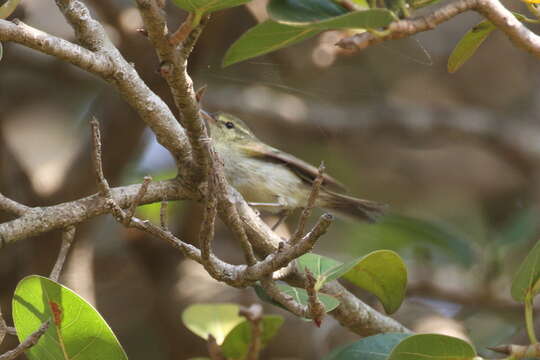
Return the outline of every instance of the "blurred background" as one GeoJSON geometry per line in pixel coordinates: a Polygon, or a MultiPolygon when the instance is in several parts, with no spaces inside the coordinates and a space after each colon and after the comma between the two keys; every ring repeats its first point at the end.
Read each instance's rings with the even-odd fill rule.
{"type": "MultiPolygon", "coordinates": [[[[475,14],[463,14],[435,30],[404,40],[387,42],[360,52],[341,51],[333,45],[343,34],[331,31],[289,48],[223,69],[220,64],[226,50],[241,34],[265,17],[263,1],[255,0],[247,7],[239,7],[214,14],[189,63],[196,86],[208,85],[203,105],[209,111],[223,110],[243,118],[261,139],[317,165],[324,159],[327,171],[347,185],[353,195],[390,204],[390,212],[377,226],[338,220],[318,244],[315,252],[346,261],[380,248],[396,250],[407,262],[409,270],[408,298],[395,317],[415,331],[440,332],[471,340],[482,350],[488,345],[525,340],[521,305],[511,300],[509,284],[517,266],[537,239],[540,162],[540,89],[540,69],[535,58],[514,47],[500,32],[495,32],[464,67],[455,74],[446,73],[446,60],[460,37],[480,20],[475,14]]],[[[101,80],[53,58],[10,44],[6,44],[0,67],[0,193],[30,206],[46,206],[93,194],[97,191],[91,167],[88,119],[95,114],[102,123],[105,173],[111,185],[117,186],[140,182],[147,173],[158,179],[175,176],[171,158],[126,103],[101,80]]],[[[188,260],[166,243],[120,226],[108,215],[79,225],[76,240],[61,280],[97,307],[118,336],[131,359],[185,359],[206,354],[205,343],[182,326],[180,312],[190,304],[215,301],[248,304],[259,301],[251,289],[233,289],[213,281],[198,264],[188,260]]],[[[87,0],[95,16],[105,24],[111,38],[154,91],[172,104],[165,82],[157,72],[158,62],[147,39],[135,31],[143,25],[131,0],[87,0]]],[[[13,290],[20,279],[29,274],[49,275],[60,245],[60,233],[54,232],[16,243],[0,251],[0,305],[9,323],[13,290]]],[[[320,329],[290,316],[278,336],[265,351],[262,358],[283,359],[321,358],[336,346],[359,339],[328,316],[320,329]]],[[[52,2],[24,0],[14,16],[35,27],[71,40],[74,36],[52,2]]],[[[180,202],[169,205],[170,228],[185,241],[196,243],[201,211],[197,203],[180,202]]],[[[241,263],[240,249],[220,223],[214,244],[217,254],[231,262],[241,263]]],[[[170,4],[166,7],[172,30],[179,25],[186,15],[170,4]]],[[[160,210],[153,204],[139,208],[139,216],[155,220],[160,210]]],[[[383,312],[375,298],[354,289],[362,299],[383,312]]],[[[11,337],[0,348],[0,353],[16,345],[11,337]]],[[[282,310],[268,305],[265,312],[286,315],[282,310]]],[[[516,1],[505,4],[515,10],[521,5],[516,1]]],[[[11,219],[0,213],[0,222],[11,219]]]]}

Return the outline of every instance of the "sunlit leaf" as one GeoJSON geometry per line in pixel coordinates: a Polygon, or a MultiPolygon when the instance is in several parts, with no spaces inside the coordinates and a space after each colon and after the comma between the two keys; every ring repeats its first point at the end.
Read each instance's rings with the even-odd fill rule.
{"type": "MultiPolygon", "coordinates": [[[[308,297],[307,292],[303,289],[295,287],[285,284],[277,284],[278,288],[284,293],[292,297],[294,300],[302,305],[308,305],[308,297]]],[[[324,306],[326,312],[332,311],[334,309],[339,305],[339,300],[329,295],[321,293],[318,293],[318,298],[324,306]]],[[[257,295],[260,299],[264,301],[272,304],[287,310],[284,306],[272,299],[260,285],[255,285],[254,288],[257,295]]]]}
{"type": "Polygon", "coordinates": [[[182,321],[187,328],[197,335],[206,340],[210,334],[214,337],[218,345],[222,344],[225,338],[235,326],[245,320],[239,314],[239,305],[223,303],[225,304],[198,304],[192,305],[185,309],[182,315],[182,321]]]}
{"type": "MultiPolygon", "coordinates": [[[[249,321],[245,320],[237,325],[226,337],[221,347],[224,355],[228,358],[237,359],[244,358],[248,351],[252,336],[252,325],[249,321]]],[[[283,317],[275,315],[264,315],[261,321],[262,330],[261,343],[264,348],[268,343],[277,333],[281,327],[284,321],[283,317]]]]}
{"type": "Polygon", "coordinates": [[[173,3],[179,7],[187,11],[197,13],[207,13],[214,12],[220,10],[237,6],[250,2],[252,0],[173,0],[173,3]]]}
{"type": "MultiPolygon", "coordinates": [[[[512,297],[516,300],[523,302],[528,292],[532,292],[533,288],[540,278],[540,241],[538,241],[531,251],[528,254],[520,266],[513,280],[511,290],[512,297]]],[[[537,291],[531,293],[532,296],[536,295],[537,291]]]]}
{"type": "Polygon", "coordinates": [[[316,289],[320,289],[324,283],[343,277],[358,286],[372,293],[377,296],[383,305],[387,313],[393,313],[399,308],[405,296],[407,281],[407,270],[405,265],[400,256],[395,252],[388,250],[380,250],[371,253],[363,257],[344,263],[319,255],[311,253],[302,256],[296,261],[300,272],[304,272],[306,267],[316,279],[316,289]]]}
{"type": "Polygon", "coordinates": [[[386,312],[391,314],[396,311],[401,305],[405,296],[407,283],[407,270],[405,265],[400,256],[395,252],[388,250],[378,250],[367,255],[363,258],[350,270],[342,277],[362,288],[372,293],[381,301],[386,312]]]}
{"type": "Polygon", "coordinates": [[[348,345],[339,348],[333,351],[322,360],[386,360],[393,348],[404,339],[412,335],[411,334],[401,333],[385,333],[367,337],[348,345]]]}
{"type": "Polygon", "coordinates": [[[321,31],[299,28],[281,24],[269,20],[255,26],[242,35],[239,39],[235,41],[227,51],[223,61],[223,66],[228,66],[235,63],[258,56],[262,55],[299,42],[315,35],[321,31]]]}
{"type": "Polygon", "coordinates": [[[345,264],[327,257],[311,253],[307,253],[297,259],[297,265],[299,270],[303,272],[307,268],[317,280],[316,287],[317,290],[321,288],[324,283],[337,279],[355,266],[360,259],[354,260],[345,264]]]}
{"type": "Polygon", "coordinates": [[[485,20],[476,25],[463,36],[452,52],[449,58],[447,67],[449,72],[452,73],[458,70],[476,51],[485,40],[497,27],[490,22],[491,21],[485,20]]]}
{"type": "Polygon", "coordinates": [[[13,300],[13,317],[19,341],[23,341],[45,321],[50,320],[49,328],[36,345],[26,351],[26,355],[30,360],[57,359],[93,360],[98,359],[123,360],[128,358],[111,329],[98,312],[87,302],[71,290],[49,279],[39,276],[33,275],[27,277],[20,281],[16,288],[13,300]]]}
{"type": "Polygon", "coordinates": [[[20,1],[21,0],[6,0],[0,7],[0,19],[4,19],[6,18],[14,12],[20,1]]]}
{"type": "Polygon", "coordinates": [[[472,360],[476,357],[476,353],[472,345],[458,338],[436,334],[421,334],[419,335],[413,335],[402,340],[392,351],[387,360],[472,360]]]}

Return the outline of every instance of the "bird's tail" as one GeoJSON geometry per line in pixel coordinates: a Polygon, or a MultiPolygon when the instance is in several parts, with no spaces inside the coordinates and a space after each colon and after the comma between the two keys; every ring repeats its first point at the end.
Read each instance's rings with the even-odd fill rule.
{"type": "Polygon", "coordinates": [[[322,207],[331,211],[335,211],[340,214],[353,219],[362,221],[375,222],[384,212],[387,207],[387,205],[367,200],[355,198],[350,196],[340,194],[329,191],[325,191],[320,194],[322,202],[322,207]]]}

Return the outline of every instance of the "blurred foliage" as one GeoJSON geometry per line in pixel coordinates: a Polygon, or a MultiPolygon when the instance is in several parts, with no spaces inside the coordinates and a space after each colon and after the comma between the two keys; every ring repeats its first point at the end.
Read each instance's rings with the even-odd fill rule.
{"type": "Polygon", "coordinates": [[[373,225],[355,224],[350,226],[350,238],[355,240],[347,243],[350,250],[360,254],[370,252],[379,249],[391,249],[397,251],[419,248],[429,249],[435,257],[442,256],[450,261],[456,261],[465,266],[470,266],[473,262],[474,256],[471,242],[462,234],[449,225],[395,214],[390,214],[385,216],[377,223],[373,225]]]}

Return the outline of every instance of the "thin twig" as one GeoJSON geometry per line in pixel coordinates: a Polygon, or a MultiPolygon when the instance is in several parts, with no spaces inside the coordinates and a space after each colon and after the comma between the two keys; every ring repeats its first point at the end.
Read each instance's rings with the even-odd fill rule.
{"type": "Polygon", "coordinates": [[[125,220],[125,225],[129,225],[130,219],[134,216],[136,209],[140,204],[141,200],[146,193],[148,189],[149,184],[153,181],[151,176],[146,176],[143,178],[143,182],[136,196],[128,210],[126,212],[124,222],[125,220]]]}
{"type": "Polygon", "coordinates": [[[31,208],[6,197],[2,194],[0,192],[0,210],[16,215],[21,216],[29,210],[31,209],[31,208]]]}
{"type": "Polygon", "coordinates": [[[293,297],[282,292],[277,285],[272,279],[270,275],[261,279],[260,283],[263,288],[272,299],[279,303],[291,312],[297,316],[305,318],[309,318],[309,312],[306,306],[302,305],[295,301],[293,297]]]}
{"type": "Polygon", "coordinates": [[[333,220],[332,214],[323,214],[311,231],[295,244],[293,244],[282,242],[280,247],[274,252],[269,255],[263,260],[254,265],[247,268],[245,272],[246,279],[254,280],[261,277],[263,275],[268,275],[286,266],[295,259],[308,252],[312,249],[316,242],[327,230],[333,220]]]}
{"type": "Polygon", "coordinates": [[[259,354],[262,348],[262,313],[263,310],[261,304],[252,304],[249,308],[241,307],[239,313],[240,315],[245,317],[249,322],[251,326],[251,338],[247,354],[245,358],[247,360],[256,360],[259,358],[259,354]]]}
{"type": "Polygon", "coordinates": [[[68,253],[74,239],[76,230],[75,226],[70,226],[62,232],[62,241],[60,250],[57,259],[49,277],[52,281],[58,282],[64,264],[68,253]]]}
{"type": "Polygon", "coordinates": [[[176,46],[185,41],[189,34],[193,29],[192,25],[194,17],[194,13],[188,13],[188,16],[175,32],[170,35],[168,39],[169,39],[169,43],[174,46],[176,46]]]}
{"type": "Polygon", "coordinates": [[[300,240],[304,234],[307,221],[311,213],[317,199],[322,184],[324,179],[324,175],[325,167],[322,161],[318,170],[318,174],[312,185],[312,188],[308,198],[307,203],[303,210],[299,220],[297,228],[290,241],[293,244],[300,240]]]}
{"type": "Polygon", "coordinates": [[[36,344],[43,335],[47,330],[50,324],[50,320],[45,321],[39,328],[39,329],[27,337],[23,342],[18,345],[15,349],[8,351],[0,356],[0,360],[12,360],[23,354],[27,350],[36,344]]]}
{"type": "Polygon", "coordinates": [[[216,340],[213,335],[209,334],[207,341],[207,349],[211,360],[224,360],[226,359],[222,352],[221,348],[219,346],[216,341],[216,340]]]}
{"type": "Polygon", "coordinates": [[[99,192],[103,197],[107,198],[111,198],[111,192],[110,187],[105,177],[104,177],[102,161],[102,153],[101,134],[98,120],[94,116],[90,121],[91,128],[92,134],[92,141],[93,145],[92,158],[94,166],[95,174],[99,188],[99,192]]]}
{"type": "Polygon", "coordinates": [[[164,199],[161,201],[160,210],[160,224],[162,229],[166,231],[167,231],[168,227],[168,212],[167,214],[168,208],[168,201],[164,199]]]}
{"type": "Polygon", "coordinates": [[[319,327],[320,327],[325,314],[325,310],[324,306],[321,302],[318,297],[317,291],[315,287],[316,285],[316,280],[315,278],[309,269],[305,268],[306,280],[305,286],[308,297],[308,310],[310,317],[315,323],[319,327]]]}
{"type": "Polygon", "coordinates": [[[257,259],[244,227],[244,223],[240,217],[234,202],[231,199],[235,197],[231,193],[232,189],[227,182],[222,161],[211,143],[210,138],[207,138],[202,141],[206,155],[205,155],[210,161],[208,170],[212,177],[213,185],[219,201],[218,203],[222,219],[231,230],[240,244],[242,248],[246,262],[250,266],[257,264],[257,259]]]}

